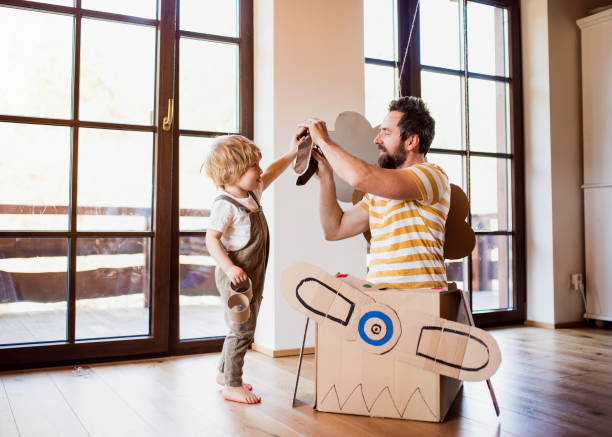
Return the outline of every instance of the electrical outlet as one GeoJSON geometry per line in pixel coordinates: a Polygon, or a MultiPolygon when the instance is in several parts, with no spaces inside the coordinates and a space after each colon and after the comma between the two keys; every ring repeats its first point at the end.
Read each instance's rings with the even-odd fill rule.
{"type": "Polygon", "coordinates": [[[581,291],[583,288],[583,277],[581,273],[575,273],[570,275],[570,284],[572,289],[577,291],[581,291]]]}

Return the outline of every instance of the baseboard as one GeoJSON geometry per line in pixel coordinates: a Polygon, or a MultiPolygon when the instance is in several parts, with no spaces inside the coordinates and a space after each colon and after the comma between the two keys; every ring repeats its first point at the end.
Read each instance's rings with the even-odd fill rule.
{"type": "Polygon", "coordinates": [[[556,324],[535,321],[527,320],[524,323],[525,326],[529,326],[550,329],[562,329],[579,327],[585,325],[585,321],[583,320],[571,322],[555,323],[556,324]]]}
{"type": "MultiPolygon", "coordinates": [[[[252,348],[253,350],[275,358],[279,357],[296,356],[300,354],[300,348],[284,349],[280,349],[276,350],[272,349],[253,343],[252,348]]],[[[314,347],[304,347],[304,354],[314,354],[314,347]]]]}
{"type": "Polygon", "coordinates": [[[586,321],[584,320],[580,320],[580,321],[557,323],[555,325],[555,329],[574,328],[584,326],[586,326],[586,321]]]}

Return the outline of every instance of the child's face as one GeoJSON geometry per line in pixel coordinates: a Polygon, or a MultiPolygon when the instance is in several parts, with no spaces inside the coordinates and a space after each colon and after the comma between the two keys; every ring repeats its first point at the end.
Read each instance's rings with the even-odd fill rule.
{"type": "Polygon", "coordinates": [[[263,172],[259,165],[259,161],[249,166],[246,172],[241,176],[236,185],[240,188],[246,191],[253,191],[258,187],[261,182],[261,176],[263,172]]]}

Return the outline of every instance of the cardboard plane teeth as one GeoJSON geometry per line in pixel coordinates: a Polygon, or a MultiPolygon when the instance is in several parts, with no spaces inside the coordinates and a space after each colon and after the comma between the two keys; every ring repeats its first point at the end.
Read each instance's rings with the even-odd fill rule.
{"type": "Polygon", "coordinates": [[[358,341],[361,347],[374,354],[390,353],[398,360],[435,373],[466,381],[478,381],[487,379],[495,373],[501,361],[501,354],[495,339],[487,332],[478,328],[403,308],[397,314],[391,307],[378,302],[355,287],[358,282],[354,277],[346,281],[335,277],[315,266],[304,262],[292,264],[283,273],[281,279],[282,292],[290,305],[316,322],[332,329],[345,339],[358,341]]]}

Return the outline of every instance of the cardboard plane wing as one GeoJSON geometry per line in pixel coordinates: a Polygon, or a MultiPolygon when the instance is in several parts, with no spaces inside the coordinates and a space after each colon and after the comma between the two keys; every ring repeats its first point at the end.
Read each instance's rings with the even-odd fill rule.
{"type": "Polygon", "coordinates": [[[501,364],[501,354],[496,341],[487,331],[471,326],[415,311],[402,307],[397,311],[367,295],[360,290],[375,288],[374,284],[352,277],[338,278],[309,263],[301,262],[292,265],[283,272],[281,279],[281,290],[290,305],[316,322],[330,328],[345,340],[357,342],[364,349],[373,354],[388,354],[397,360],[428,371],[466,381],[479,381],[489,379],[501,364]]]}

